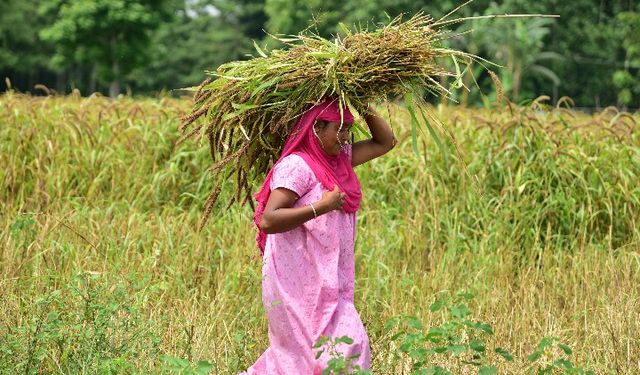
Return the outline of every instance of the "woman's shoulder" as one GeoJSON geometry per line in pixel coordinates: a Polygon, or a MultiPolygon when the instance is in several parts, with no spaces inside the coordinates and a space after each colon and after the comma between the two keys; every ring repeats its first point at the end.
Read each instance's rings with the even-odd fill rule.
{"type": "Polygon", "coordinates": [[[286,156],[280,160],[279,164],[306,164],[301,156],[295,153],[293,153],[286,156]]]}
{"type": "Polygon", "coordinates": [[[298,154],[293,153],[286,156],[280,160],[276,166],[276,168],[286,170],[293,172],[311,172],[311,169],[305,160],[298,154]]]}
{"type": "Polygon", "coordinates": [[[308,191],[309,191],[315,182],[315,176],[313,172],[301,156],[294,154],[290,154],[281,159],[274,168],[270,189],[274,189],[278,187],[283,187],[295,192],[300,196],[304,195],[308,191]]]}

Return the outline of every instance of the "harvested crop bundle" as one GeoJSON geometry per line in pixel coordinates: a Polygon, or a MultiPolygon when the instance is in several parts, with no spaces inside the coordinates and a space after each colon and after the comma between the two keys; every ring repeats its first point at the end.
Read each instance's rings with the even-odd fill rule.
{"type": "MultiPolygon", "coordinates": [[[[194,98],[194,110],[184,118],[180,129],[184,134],[181,141],[190,137],[207,138],[213,164],[210,170],[217,186],[207,200],[201,227],[210,214],[224,182],[233,181],[235,194],[229,205],[236,201],[253,204],[251,197],[251,182],[254,177],[265,173],[278,158],[287,137],[298,117],[309,107],[327,97],[336,97],[356,111],[361,112],[369,102],[380,102],[392,96],[404,96],[408,103],[421,99],[424,91],[440,97],[449,92],[440,82],[453,78],[459,85],[461,73],[458,67],[460,62],[467,64],[476,57],[463,52],[443,47],[441,42],[452,35],[443,28],[452,21],[435,20],[428,15],[419,14],[404,22],[398,17],[389,24],[374,31],[351,32],[344,27],[344,36],[331,41],[315,35],[302,35],[278,39],[290,48],[265,53],[256,45],[260,56],[246,61],[234,61],[221,66],[211,74],[215,79],[208,79],[199,86],[194,98]],[[452,61],[456,68],[453,73],[442,67],[442,58],[452,61]]],[[[416,112],[410,105],[410,110],[415,126],[417,122],[416,112]]],[[[434,134],[423,111],[421,112],[430,132],[434,134]]]]}

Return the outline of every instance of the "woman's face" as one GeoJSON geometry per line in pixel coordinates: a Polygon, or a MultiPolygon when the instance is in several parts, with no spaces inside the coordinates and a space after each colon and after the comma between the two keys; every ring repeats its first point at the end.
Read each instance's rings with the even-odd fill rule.
{"type": "Polygon", "coordinates": [[[332,156],[336,156],[340,154],[342,147],[348,143],[352,124],[342,124],[338,122],[330,122],[318,120],[314,126],[315,131],[320,144],[320,145],[326,153],[332,156]]]}

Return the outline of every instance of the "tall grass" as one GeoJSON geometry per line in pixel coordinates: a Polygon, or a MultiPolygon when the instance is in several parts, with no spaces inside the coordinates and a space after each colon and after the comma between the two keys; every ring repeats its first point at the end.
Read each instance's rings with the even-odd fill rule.
{"type": "MultiPolygon", "coordinates": [[[[200,173],[208,161],[207,151],[188,144],[174,149],[180,117],[191,105],[181,100],[110,100],[99,97],[36,98],[10,93],[0,99],[0,373],[157,372],[163,367],[162,353],[196,362],[204,358],[213,364],[213,373],[226,374],[246,369],[268,345],[266,326],[260,295],[260,265],[248,206],[224,209],[230,196],[221,196],[203,233],[194,230],[212,183],[200,173]]],[[[388,155],[357,168],[364,192],[357,233],[356,304],[371,338],[375,374],[407,374],[409,360],[401,356],[383,327],[388,318],[400,314],[414,314],[426,325],[442,324],[442,317],[427,308],[442,292],[472,291],[476,296],[472,306],[477,318],[493,325],[496,345],[510,350],[516,360],[496,364],[502,373],[524,373],[529,366],[525,358],[543,336],[554,335],[573,347],[575,361],[599,373],[637,373],[640,369],[640,186],[639,118],[609,109],[591,117],[563,108],[547,108],[537,101],[528,107],[487,110],[439,107],[432,109],[452,131],[474,180],[470,180],[450,153],[443,154],[428,136],[420,137],[420,154],[412,152],[409,114],[399,107],[390,106],[390,118],[401,144],[388,155]]]]}

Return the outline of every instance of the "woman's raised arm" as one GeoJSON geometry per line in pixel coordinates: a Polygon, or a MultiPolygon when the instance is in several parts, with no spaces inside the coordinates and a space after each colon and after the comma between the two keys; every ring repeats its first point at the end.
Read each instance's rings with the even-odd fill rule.
{"type": "Polygon", "coordinates": [[[352,166],[354,167],[361,164],[383,155],[392,149],[396,145],[397,141],[389,124],[381,117],[369,106],[364,116],[366,122],[372,135],[372,138],[354,143],[352,147],[352,166]]]}

